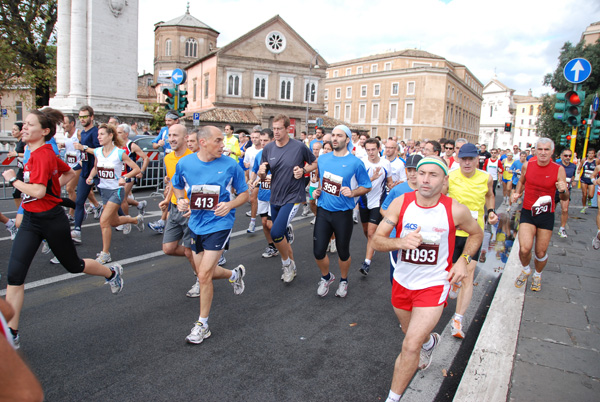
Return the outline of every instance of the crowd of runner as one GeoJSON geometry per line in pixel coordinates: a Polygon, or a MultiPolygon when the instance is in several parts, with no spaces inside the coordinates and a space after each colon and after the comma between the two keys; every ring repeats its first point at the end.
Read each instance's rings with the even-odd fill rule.
{"type": "MultiPolygon", "coordinates": [[[[199,298],[199,315],[185,341],[196,345],[212,335],[208,323],[215,279],[228,279],[236,296],[244,292],[246,269],[242,264],[230,270],[223,267],[238,207],[250,203],[248,233],[255,233],[258,217],[266,243],[262,258],[281,258],[281,281],[291,284],[299,272],[292,246],[295,236],[291,221],[302,207],[302,216],[313,215],[313,256],[321,274],[316,293],[324,298],[339,274],[335,296],[344,299],[349,293],[348,273],[352,270],[350,243],[354,225],[360,220],[365,238],[364,256],[357,270],[367,277],[375,251],[390,252],[391,302],[405,336],[395,367],[388,401],[398,401],[416,370],[428,368],[441,335],[432,332],[449,298],[457,298],[451,329],[452,336],[464,339],[463,320],[472,298],[474,273],[478,262],[484,262],[489,239],[484,237],[484,226],[497,224],[496,193],[500,183],[505,207],[520,206],[519,258],[523,267],[514,285],[522,288],[532,275],[530,290],[540,292],[542,272],[548,260],[547,249],[553,232],[555,206],[561,204],[559,236],[565,238],[571,187],[581,179],[583,215],[600,180],[600,162],[592,149],[580,163],[572,163],[572,151],[566,148],[555,161],[554,142],[543,137],[530,150],[491,149],[460,138],[423,141],[372,138],[340,124],[327,133],[319,126],[314,136],[302,133],[299,141],[290,136],[290,120],[285,114],[274,117],[270,128],[255,126],[249,136],[228,124],[223,131],[212,125],[188,131],[175,113],[169,113],[152,147],[164,151],[164,200],[160,201],[161,218],[146,225],[163,236],[163,253],[188,258],[195,279],[186,296],[199,298]],[[330,272],[330,255],[337,253],[339,272],[330,272]],[[535,270],[529,268],[533,256],[535,270]]],[[[45,252],[54,252],[52,262],[62,264],[69,272],[103,276],[115,295],[123,289],[122,266],[112,263],[110,248],[113,227],[129,235],[133,224],[142,232],[147,201],[136,201],[131,193],[148,168],[149,156],[130,139],[136,132],[116,118],[97,126],[92,108],[84,105],[77,115],[83,129],[77,131],[74,117],[49,108],[31,112],[23,123],[13,127],[13,136],[19,140],[11,156],[18,157],[18,169],[3,171],[4,180],[14,187],[14,198],[19,210],[16,220],[0,217],[14,240],[8,267],[6,300],[12,309],[9,321],[0,320],[10,345],[20,346],[19,323],[27,271],[41,242],[45,252]],[[80,259],[74,246],[82,242],[81,227],[88,214],[99,220],[103,246],[95,259],[80,259]],[[64,128],[63,161],[54,137],[58,124],[64,128]],[[93,186],[99,190],[102,202],[95,200],[93,186]],[[133,205],[139,212],[134,218],[128,214],[133,205]],[[63,186],[68,197],[60,197],[63,186]]],[[[592,240],[593,249],[600,249],[600,213],[597,214],[598,233],[592,240]]]]}

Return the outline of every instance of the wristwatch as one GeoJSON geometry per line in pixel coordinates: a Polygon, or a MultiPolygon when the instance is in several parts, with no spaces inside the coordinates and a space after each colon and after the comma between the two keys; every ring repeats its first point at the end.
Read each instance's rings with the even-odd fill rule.
{"type": "Polygon", "coordinates": [[[9,179],[8,184],[12,186],[13,184],[17,179],[17,177],[11,177],[13,178],[9,179]]]}
{"type": "Polygon", "coordinates": [[[463,254],[462,257],[464,257],[466,260],[468,265],[472,260],[471,256],[467,254],[463,254]]]}
{"type": "Polygon", "coordinates": [[[83,151],[86,152],[87,151],[89,147],[87,145],[83,145],[83,151]]]}

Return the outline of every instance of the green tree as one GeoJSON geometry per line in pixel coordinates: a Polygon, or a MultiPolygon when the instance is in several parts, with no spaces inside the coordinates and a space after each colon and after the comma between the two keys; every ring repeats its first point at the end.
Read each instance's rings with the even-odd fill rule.
{"type": "MultiPolygon", "coordinates": [[[[567,62],[575,58],[584,58],[590,62],[592,66],[592,72],[590,77],[581,84],[582,88],[586,93],[586,97],[582,111],[582,116],[587,118],[589,113],[591,103],[595,95],[600,89],[600,39],[595,43],[587,46],[582,40],[574,47],[569,41],[564,44],[558,57],[558,64],[554,73],[546,75],[543,80],[544,85],[552,88],[554,91],[563,93],[573,89],[573,84],[568,82],[565,78],[563,72],[565,66],[567,62]]],[[[543,101],[540,113],[540,117],[537,122],[537,131],[543,136],[551,138],[557,145],[561,135],[571,131],[571,127],[568,127],[561,122],[553,118],[554,112],[554,106],[557,101],[555,95],[545,95],[542,100],[543,101]]],[[[578,135],[577,140],[576,151],[580,156],[584,146],[585,136],[578,135]]],[[[600,141],[588,145],[596,148],[600,145],[600,141]]]]}
{"type": "Polygon", "coordinates": [[[165,108],[158,103],[152,103],[144,106],[145,111],[151,113],[153,117],[151,119],[149,123],[150,129],[151,134],[154,134],[158,129],[162,128],[165,124],[165,118],[167,111],[165,108]]]}
{"type": "Polygon", "coordinates": [[[31,86],[35,89],[37,106],[44,106],[49,104],[50,94],[55,92],[56,63],[55,28],[57,17],[57,0],[0,0],[0,91],[15,84],[31,86]]]}

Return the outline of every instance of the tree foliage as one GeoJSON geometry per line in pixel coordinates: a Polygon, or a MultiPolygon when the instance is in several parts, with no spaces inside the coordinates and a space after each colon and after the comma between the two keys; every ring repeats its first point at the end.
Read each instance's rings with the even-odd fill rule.
{"type": "Polygon", "coordinates": [[[145,111],[151,113],[153,117],[151,119],[149,123],[150,128],[150,132],[153,134],[154,133],[165,125],[165,118],[167,111],[165,108],[158,103],[151,103],[144,106],[145,111]]]}
{"type": "Polygon", "coordinates": [[[36,95],[36,104],[40,106],[48,105],[50,94],[55,92],[56,66],[56,47],[55,26],[57,18],[57,0],[0,0],[0,91],[16,85],[34,87],[36,95]]]}

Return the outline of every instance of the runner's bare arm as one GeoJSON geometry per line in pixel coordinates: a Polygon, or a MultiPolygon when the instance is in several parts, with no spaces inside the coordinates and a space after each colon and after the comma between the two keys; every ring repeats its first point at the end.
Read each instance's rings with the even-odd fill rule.
{"type": "Polygon", "coordinates": [[[556,187],[559,192],[559,198],[563,201],[567,201],[569,198],[569,192],[568,185],[566,181],[566,172],[563,166],[559,166],[559,171],[558,171],[556,187]]]}
{"type": "Polygon", "coordinates": [[[486,204],[486,212],[488,223],[493,225],[497,223],[498,217],[496,213],[491,211],[488,214],[487,211],[495,209],[495,198],[493,184],[493,180],[490,174],[488,178],[488,190],[485,197],[486,199],[485,206],[486,204]]]}
{"type": "Polygon", "coordinates": [[[373,248],[378,251],[392,251],[402,249],[416,249],[422,242],[422,237],[420,233],[420,227],[402,238],[390,238],[389,236],[393,229],[398,223],[400,219],[400,212],[404,197],[403,195],[394,200],[390,205],[385,216],[379,225],[372,239],[373,248]]]}
{"type": "MultiPolygon", "coordinates": [[[[464,254],[471,256],[475,254],[481,245],[483,238],[483,231],[477,222],[472,216],[468,208],[464,205],[459,203],[453,199],[452,212],[454,222],[457,227],[469,234],[463,250],[464,254]]],[[[452,267],[448,274],[448,279],[451,284],[461,281],[467,274],[467,260],[461,257],[452,267]]]]}

